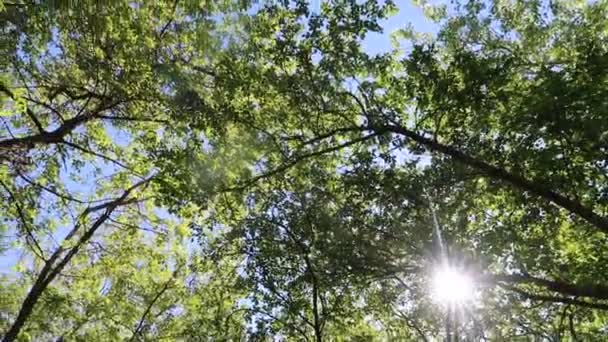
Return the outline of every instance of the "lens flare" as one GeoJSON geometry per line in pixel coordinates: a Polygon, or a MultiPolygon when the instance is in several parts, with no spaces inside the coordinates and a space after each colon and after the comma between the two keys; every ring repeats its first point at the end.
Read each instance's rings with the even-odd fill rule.
{"type": "Polygon", "coordinates": [[[459,270],[446,265],[435,270],[432,281],[432,293],[433,299],[440,303],[452,304],[451,305],[464,303],[472,299],[474,292],[474,286],[472,278],[465,273],[459,270]]]}

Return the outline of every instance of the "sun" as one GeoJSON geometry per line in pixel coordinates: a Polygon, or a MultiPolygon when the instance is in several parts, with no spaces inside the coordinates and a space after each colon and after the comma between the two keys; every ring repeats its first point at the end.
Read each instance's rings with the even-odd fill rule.
{"type": "Polygon", "coordinates": [[[432,297],[439,303],[451,304],[452,305],[464,303],[473,299],[474,289],[473,279],[463,271],[454,268],[447,265],[443,265],[435,270],[432,279],[432,297]]]}

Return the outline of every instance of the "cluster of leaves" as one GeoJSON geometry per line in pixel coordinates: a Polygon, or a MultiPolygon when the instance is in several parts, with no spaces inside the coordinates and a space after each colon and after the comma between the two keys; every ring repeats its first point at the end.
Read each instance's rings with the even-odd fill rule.
{"type": "Polygon", "coordinates": [[[396,32],[392,41],[406,48],[376,55],[365,53],[364,40],[398,9],[391,1],[329,1],[313,12],[305,0],[256,4],[216,1],[87,3],[78,8],[36,6],[27,2],[3,3],[1,82],[0,178],[2,250],[23,253],[15,270],[2,277],[0,311],[4,340],[272,340],[427,340],[433,338],[480,340],[531,337],[549,340],[596,340],[606,333],[608,302],[607,271],[608,197],[608,3],[483,1],[455,2],[445,8],[421,4],[440,29],[436,36],[422,39],[409,28],[396,32]],[[479,299],[458,308],[458,319],[445,319],[442,307],[430,301],[429,273],[447,256],[453,265],[474,275],[479,299]]]}
{"type": "MultiPolygon", "coordinates": [[[[469,1],[444,11],[432,11],[442,28],[435,39],[414,40],[404,57],[396,52],[372,56],[365,53],[361,43],[368,32],[379,28],[371,23],[382,19],[392,7],[372,2],[324,7],[319,15],[308,13],[298,1],[291,7],[271,7],[260,13],[262,29],[251,34],[277,39],[252,39],[252,46],[235,64],[249,71],[235,83],[242,87],[250,80],[241,109],[233,114],[243,130],[262,126],[260,137],[271,144],[262,154],[256,175],[240,183],[249,193],[227,204],[232,213],[238,203],[246,203],[237,216],[245,216],[244,222],[230,223],[242,236],[258,291],[263,298],[258,305],[267,313],[273,297],[276,313],[293,312],[291,301],[274,280],[309,298],[293,316],[314,331],[314,278],[309,276],[308,293],[297,289],[307,269],[301,246],[288,240],[285,230],[303,224],[292,216],[291,202],[310,193],[312,184],[334,195],[319,197],[325,211],[338,198],[355,201],[350,190],[361,184],[378,184],[363,191],[366,201],[352,217],[361,230],[356,233],[363,241],[375,240],[362,231],[376,211],[387,219],[395,209],[404,213],[394,241],[412,240],[422,247],[408,251],[406,242],[397,247],[385,241],[366,247],[376,254],[363,257],[367,266],[382,264],[390,274],[396,261],[406,259],[418,270],[412,278],[400,271],[395,282],[388,282],[378,274],[359,269],[351,274],[361,280],[372,278],[385,300],[411,317],[427,321],[417,325],[422,335],[438,334],[431,313],[423,313],[430,304],[420,298],[433,251],[430,207],[436,207],[438,221],[454,258],[474,271],[483,284],[484,300],[470,308],[457,332],[475,338],[526,335],[552,339],[596,338],[604,333],[607,288],[603,287],[606,261],[606,131],[606,4],[532,3],[524,5],[498,1],[492,3],[469,1]],[[327,185],[317,170],[320,166],[337,177],[327,185]],[[271,205],[253,189],[270,193],[271,205]],[[409,182],[415,184],[414,196],[404,189],[409,182]],[[314,183],[294,186],[311,177],[314,183]],[[279,222],[262,224],[270,216],[279,222]],[[352,174],[362,183],[352,183],[352,174]],[[283,258],[300,255],[295,261],[283,258]]],[[[319,230],[331,229],[333,235],[350,226],[334,211],[319,218],[320,209],[313,206],[319,230]],[[324,216],[337,220],[327,226],[324,216]]],[[[338,242],[320,248],[326,256],[334,255],[329,272],[343,260],[338,242]]],[[[354,297],[372,305],[374,296],[360,289],[354,297]]],[[[356,260],[358,242],[351,245],[351,260],[356,260]]],[[[372,307],[367,307],[364,322],[375,316],[372,307]]],[[[294,211],[303,216],[307,210],[300,206],[294,211]]],[[[295,241],[306,242],[311,238],[305,234],[295,241]]],[[[333,284],[335,293],[340,293],[341,284],[333,284]]],[[[381,222],[370,224],[380,230],[381,222]]],[[[284,328],[295,325],[287,320],[284,328]]]]}
{"type": "Polygon", "coordinates": [[[11,270],[2,268],[1,328],[4,340],[136,340],[216,337],[231,339],[244,333],[245,326],[236,309],[239,292],[222,293],[236,278],[228,259],[217,265],[196,257],[199,252],[189,247],[189,225],[198,214],[196,205],[182,206],[172,214],[160,205],[165,202],[165,189],[171,189],[171,179],[161,172],[156,161],[164,150],[180,145],[184,136],[204,132],[205,120],[201,113],[183,113],[183,101],[177,106],[182,89],[188,86],[195,68],[202,68],[216,51],[239,40],[238,24],[244,4],[222,1],[179,5],[177,1],[155,2],[112,1],[107,3],[85,2],[76,8],[62,2],[40,5],[35,2],[3,3],[1,80],[2,126],[0,141],[0,173],[3,244],[11,270]]]}

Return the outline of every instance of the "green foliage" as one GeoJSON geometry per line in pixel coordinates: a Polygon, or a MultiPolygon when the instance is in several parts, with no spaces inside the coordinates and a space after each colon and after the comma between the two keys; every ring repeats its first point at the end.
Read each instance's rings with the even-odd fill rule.
{"type": "Polygon", "coordinates": [[[395,51],[374,56],[365,52],[365,39],[382,31],[382,22],[397,11],[392,1],[337,1],[324,2],[316,12],[304,1],[257,3],[226,1],[84,2],[75,9],[64,3],[40,7],[28,2],[1,2],[0,114],[0,251],[21,255],[10,272],[0,278],[0,328],[6,340],[153,341],[310,340],[320,341],[445,340],[602,340],[607,322],[608,146],[608,2],[468,1],[438,7],[420,1],[424,13],[441,28],[436,36],[418,34],[410,24],[392,35],[395,51]],[[446,254],[453,264],[475,275],[478,299],[459,309],[458,319],[446,321],[445,308],[431,300],[429,275],[446,254]]]}

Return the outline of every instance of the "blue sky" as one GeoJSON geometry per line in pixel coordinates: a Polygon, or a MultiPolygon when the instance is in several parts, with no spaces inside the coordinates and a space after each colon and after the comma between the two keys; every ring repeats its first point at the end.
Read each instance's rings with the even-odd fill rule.
{"type": "Polygon", "coordinates": [[[390,41],[390,33],[401,28],[405,28],[408,24],[412,24],[413,28],[417,31],[424,33],[436,33],[438,29],[437,25],[424,17],[422,9],[414,5],[411,0],[394,0],[399,9],[399,14],[381,22],[381,26],[385,29],[382,34],[377,33],[373,33],[367,36],[363,44],[367,52],[372,53],[389,52],[392,48],[390,41]]]}

